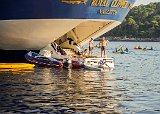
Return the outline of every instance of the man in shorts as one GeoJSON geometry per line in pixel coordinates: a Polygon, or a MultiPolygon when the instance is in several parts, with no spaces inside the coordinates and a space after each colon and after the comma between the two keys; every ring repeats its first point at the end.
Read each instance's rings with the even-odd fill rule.
{"type": "Polygon", "coordinates": [[[107,42],[104,36],[100,42],[101,48],[101,58],[104,52],[104,56],[102,57],[106,57],[106,48],[108,44],[108,39],[107,42]]]}
{"type": "Polygon", "coordinates": [[[89,42],[89,56],[92,56],[93,52],[94,45],[93,40],[93,38],[91,38],[91,40],[89,42]]]}

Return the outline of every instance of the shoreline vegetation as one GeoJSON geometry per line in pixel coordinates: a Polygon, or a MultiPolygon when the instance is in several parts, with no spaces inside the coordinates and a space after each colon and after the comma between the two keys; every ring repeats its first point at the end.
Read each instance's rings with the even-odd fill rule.
{"type": "MultiPolygon", "coordinates": [[[[160,42],[160,38],[133,38],[121,37],[117,37],[105,36],[107,40],[112,41],[119,41],[132,42],[160,42]]],[[[94,41],[99,41],[103,38],[101,36],[100,38],[94,39],[94,41]]]]}
{"type": "MultiPolygon", "coordinates": [[[[156,2],[158,3],[151,3],[147,5],[143,5],[135,6],[128,14],[124,20],[120,25],[108,32],[103,35],[105,37],[109,40],[112,41],[128,41],[145,42],[160,42],[160,6],[160,2],[156,2]]],[[[98,40],[99,40],[99,38],[95,39],[98,40]]]]}

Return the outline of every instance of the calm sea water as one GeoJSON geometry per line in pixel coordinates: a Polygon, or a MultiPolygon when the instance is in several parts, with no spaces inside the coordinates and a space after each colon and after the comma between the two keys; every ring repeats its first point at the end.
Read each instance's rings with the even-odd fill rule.
{"type": "MultiPolygon", "coordinates": [[[[139,42],[141,43],[133,42],[110,42],[107,50],[108,52],[108,57],[114,57],[115,61],[115,70],[108,72],[93,71],[89,71],[81,69],[78,70],[74,69],[70,70],[38,67],[31,69],[23,69],[15,70],[3,71],[3,69],[0,70],[0,113],[14,114],[23,113],[27,113],[59,114],[64,113],[68,114],[73,113],[79,114],[92,113],[96,114],[115,113],[119,113],[128,114],[132,113],[141,114],[160,114],[160,42],[139,42]],[[111,52],[117,47],[121,47],[119,45],[128,47],[129,50],[129,54],[115,54],[111,52]],[[149,50],[145,51],[133,49],[136,44],[140,44],[142,47],[149,46],[147,47],[153,46],[154,50],[149,50]]],[[[95,47],[94,52],[95,55],[100,55],[100,49],[95,47]]],[[[96,44],[99,42],[93,42],[96,44]]],[[[84,47],[88,47],[87,45],[84,47]]]]}

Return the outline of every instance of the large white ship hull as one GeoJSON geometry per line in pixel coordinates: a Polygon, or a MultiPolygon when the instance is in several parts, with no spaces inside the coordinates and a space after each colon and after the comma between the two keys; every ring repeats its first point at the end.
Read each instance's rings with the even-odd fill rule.
{"type": "Polygon", "coordinates": [[[0,0],[0,56],[0,60],[18,59],[16,60],[24,59],[24,55],[27,50],[39,50],[51,43],[54,42],[63,47],[66,47],[67,39],[70,38],[77,44],[82,45],[87,42],[92,38],[94,39],[98,37],[112,29],[120,24],[124,19],[134,4],[135,0],[0,0]]]}
{"type": "Polygon", "coordinates": [[[0,49],[9,50],[38,50],[44,47],[48,44],[55,41],[57,39],[61,37],[72,30],[76,30],[76,35],[77,35],[79,39],[78,43],[85,43],[85,41],[91,38],[95,38],[103,34],[121,23],[121,22],[109,20],[98,20],[78,19],[33,19],[35,20],[29,19],[31,20],[16,20],[0,21],[0,40],[1,38],[0,45],[0,49]]]}

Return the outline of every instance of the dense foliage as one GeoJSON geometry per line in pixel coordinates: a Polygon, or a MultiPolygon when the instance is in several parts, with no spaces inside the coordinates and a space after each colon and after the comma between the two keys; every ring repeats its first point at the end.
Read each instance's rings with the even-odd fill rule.
{"type": "Polygon", "coordinates": [[[122,24],[110,31],[111,32],[106,33],[107,36],[114,36],[118,37],[125,36],[131,38],[160,38],[160,2],[156,3],[151,3],[147,5],[145,5],[135,6],[129,13],[125,19],[122,23],[122,24]]]}

